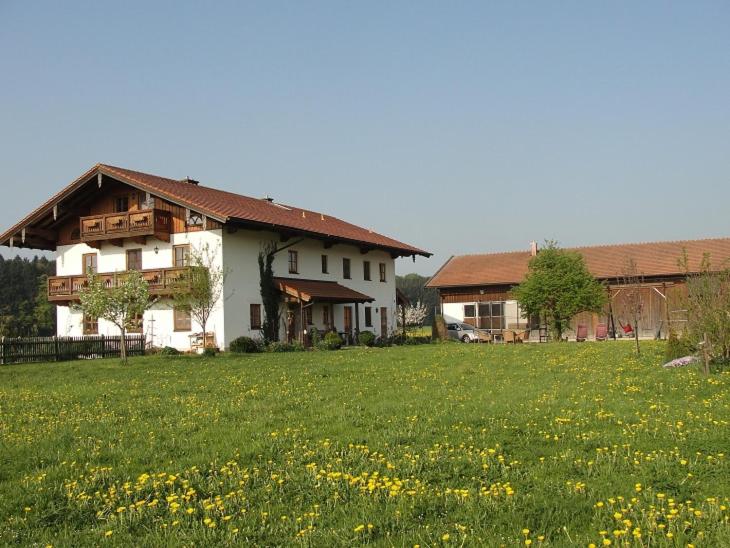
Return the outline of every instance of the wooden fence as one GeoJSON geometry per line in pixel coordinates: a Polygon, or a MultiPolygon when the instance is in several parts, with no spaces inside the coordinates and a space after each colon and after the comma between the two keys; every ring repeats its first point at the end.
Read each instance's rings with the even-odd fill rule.
{"type": "MultiPolygon", "coordinates": [[[[3,337],[0,341],[0,363],[4,364],[55,361],[120,357],[121,353],[121,336],[98,336],[68,337],[35,337],[9,338],[3,337]]],[[[145,347],[145,336],[140,334],[126,336],[128,356],[144,355],[145,347]]]]}

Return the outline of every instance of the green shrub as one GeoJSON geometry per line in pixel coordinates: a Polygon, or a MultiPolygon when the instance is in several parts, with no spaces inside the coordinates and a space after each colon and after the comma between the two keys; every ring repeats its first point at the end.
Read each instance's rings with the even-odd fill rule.
{"type": "Polygon", "coordinates": [[[316,327],[312,327],[309,333],[310,333],[311,343],[312,347],[317,348],[321,341],[322,337],[320,332],[316,327]]]}
{"type": "Polygon", "coordinates": [[[280,342],[272,342],[265,348],[269,352],[277,353],[286,352],[295,352],[307,350],[301,343],[297,342],[290,343],[280,342]]]}
{"type": "Polygon", "coordinates": [[[235,339],[230,343],[229,348],[230,352],[235,353],[255,353],[261,351],[261,346],[259,342],[249,337],[242,336],[235,339]]]}
{"type": "Polygon", "coordinates": [[[218,354],[218,349],[214,347],[206,347],[203,351],[203,356],[206,357],[214,357],[218,354]]]}
{"type": "Polygon", "coordinates": [[[696,351],[693,345],[686,335],[681,337],[679,337],[673,330],[668,337],[665,349],[665,363],[675,359],[693,354],[696,351]]]}
{"type": "Polygon", "coordinates": [[[166,346],[161,349],[160,348],[159,354],[163,356],[172,356],[181,354],[179,350],[173,347],[169,346],[166,346]]]}
{"type": "Polygon", "coordinates": [[[336,350],[341,348],[343,343],[339,335],[335,332],[330,332],[325,335],[323,339],[320,343],[318,348],[322,350],[336,350]]]}
{"type": "Polygon", "coordinates": [[[435,340],[447,340],[449,339],[446,322],[442,315],[436,315],[432,327],[432,338],[435,340]]]}
{"type": "Polygon", "coordinates": [[[427,336],[407,336],[402,342],[402,344],[409,345],[415,345],[430,344],[432,341],[431,337],[427,336]]]}
{"type": "Polygon", "coordinates": [[[374,346],[375,342],[375,334],[370,331],[363,331],[359,333],[358,340],[359,344],[365,346],[370,347],[374,346]]]}

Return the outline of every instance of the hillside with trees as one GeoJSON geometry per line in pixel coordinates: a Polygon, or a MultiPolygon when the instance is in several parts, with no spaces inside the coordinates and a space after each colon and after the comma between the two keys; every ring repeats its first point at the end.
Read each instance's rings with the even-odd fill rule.
{"type": "Polygon", "coordinates": [[[0,256],[0,336],[16,337],[21,336],[47,336],[55,334],[55,307],[47,301],[47,276],[55,274],[55,261],[36,257],[29,259],[17,256],[11,260],[0,256]]]}

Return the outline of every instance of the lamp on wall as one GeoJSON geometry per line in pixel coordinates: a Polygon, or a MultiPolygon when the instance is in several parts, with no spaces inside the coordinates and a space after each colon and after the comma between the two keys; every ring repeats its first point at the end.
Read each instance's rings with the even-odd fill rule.
{"type": "Polygon", "coordinates": [[[157,246],[155,246],[154,251],[155,254],[157,255],[159,252],[159,247],[157,246]]]}

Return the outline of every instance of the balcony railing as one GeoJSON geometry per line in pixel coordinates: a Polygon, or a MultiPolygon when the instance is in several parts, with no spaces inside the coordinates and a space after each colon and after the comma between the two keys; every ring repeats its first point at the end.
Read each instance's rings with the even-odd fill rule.
{"type": "Polygon", "coordinates": [[[96,215],[80,217],[80,235],[82,241],[92,241],[116,239],[129,237],[148,236],[154,236],[168,242],[171,229],[171,212],[155,209],[128,212],[96,215]]]}
{"type": "MultiPolygon", "coordinates": [[[[181,283],[185,282],[189,271],[189,267],[173,267],[175,268],[149,269],[139,271],[148,284],[150,296],[170,295],[175,288],[179,288],[181,283]]],[[[64,301],[79,301],[79,294],[82,289],[88,286],[88,277],[83,275],[75,276],[53,276],[48,278],[48,300],[53,302],[64,301]]],[[[117,273],[103,273],[97,274],[106,288],[112,288],[123,282],[128,272],[119,272],[117,273]]]]}

